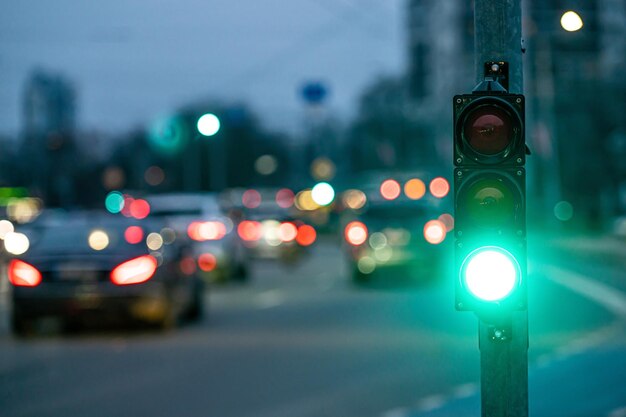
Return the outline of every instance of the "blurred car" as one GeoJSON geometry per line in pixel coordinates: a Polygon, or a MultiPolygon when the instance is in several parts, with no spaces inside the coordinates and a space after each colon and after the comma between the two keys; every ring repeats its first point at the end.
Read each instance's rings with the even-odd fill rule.
{"type": "Polygon", "coordinates": [[[367,204],[357,212],[344,219],[342,231],[345,251],[353,281],[359,283],[370,281],[380,271],[394,272],[422,280],[426,280],[436,277],[445,259],[449,246],[445,236],[451,227],[452,217],[444,212],[439,200],[426,197],[416,201],[407,200],[385,201],[374,201],[367,204]]]}
{"type": "Polygon", "coordinates": [[[70,214],[64,217],[55,217],[44,222],[37,222],[25,232],[31,245],[26,252],[9,260],[7,277],[12,285],[12,331],[19,335],[28,332],[34,321],[42,317],[57,316],[66,322],[83,321],[94,316],[108,320],[130,320],[154,324],[164,328],[172,326],[182,317],[199,318],[203,308],[203,284],[194,274],[185,274],[181,257],[182,246],[176,245],[164,245],[160,236],[149,223],[105,214],[70,214]]]}
{"type": "Polygon", "coordinates": [[[250,256],[261,259],[280,260],[286,262],[295,262],[307,253],[307,248],[313,244],[318,236],[314,227],[294,217],[288,210],[271,202],[261,204],[256,208],[244,210],[244,219],[238,225],[238,234],[250,251],[250,256]]]}
{"type": "Polygon", "coordinates": [[[149,196],[145,198],[150,203],[150,218],[157,219],[176,233],[177,238],[189,243],[195,263],[195,267],[204,278],[209,281],[227,281],[232,279],[244,282],[248,277],[248,267],[249,259],[247,250],[236,232],[234,222],[222,209],[216,195],[208,193],[169,193],[149,196]]]}

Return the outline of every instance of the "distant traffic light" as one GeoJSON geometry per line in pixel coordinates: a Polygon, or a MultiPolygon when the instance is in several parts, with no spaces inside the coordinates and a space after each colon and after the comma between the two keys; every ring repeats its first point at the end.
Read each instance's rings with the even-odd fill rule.
{"type": "Polygon", "coordinates": [[[525,212],[525,162],[526,148],[524,136],[524,96],[516,94],[509,94],[496,82],[498,88],[455,96],[453,100],[454,126],[455,227],[456,287],[456,309],[474,311],[485,320],[496,319],[512,310],[526,309],[526,235],[525,212]]]}
{"type": "Polygon", "coordinates": [[[197,121],[197,129],[200,134],[207,137],[213,136],[219,132],[221,125],[220,120],[217,116],[211,113],[206,113],[199,117],[197,121]]]}

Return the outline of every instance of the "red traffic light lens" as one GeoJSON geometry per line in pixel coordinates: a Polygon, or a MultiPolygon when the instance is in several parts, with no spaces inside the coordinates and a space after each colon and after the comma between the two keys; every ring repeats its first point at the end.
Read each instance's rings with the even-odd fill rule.
{"type": "Polygon", "coordinates": [[[485,105],[477,108],[470,113],[467,117],[464,124],[464,137],[470,147],[476,152],[485,155],[494,155],[504,151],[511,145],[514,139],[513,123],[510,115],[505,111],[499,107],[494,105],[485,105]]]}

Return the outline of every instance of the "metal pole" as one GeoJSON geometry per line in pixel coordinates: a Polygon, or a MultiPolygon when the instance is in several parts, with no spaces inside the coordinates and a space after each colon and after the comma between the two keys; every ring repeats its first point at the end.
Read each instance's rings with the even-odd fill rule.
{"type": "MultiPolygon", "coordinates": [[[[527,310],[514,313],[495,326],[480,320],[479,325],[479,343],[481,358],[481,408],[483,417],[528,417],[528,329],[527,310]]],[[[475,0],[475,66],[477,83],[484,80],[484,63],[491,61],[504,61],[509,63],[509,93],[523,93],[521,38],[521,0],[475,0]]]]}

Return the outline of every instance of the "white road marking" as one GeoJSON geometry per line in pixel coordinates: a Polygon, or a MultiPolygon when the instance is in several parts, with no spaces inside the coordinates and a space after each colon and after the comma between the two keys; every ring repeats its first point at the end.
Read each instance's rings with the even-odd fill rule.
{"type": "Polygon", "coordinates": [[[622,407],[621,407],[610,412],[607,416],[608,417],[626,417],[626,406],[622,407]]]}
{"type": "Polygon", "coordinates": [[[434,395],[425,397],[418,401],[417,406],[418,411],[429,411],[437,409],[442,407],[446,402],[446,397],[443,395],[434,395]]]}
{"type": "Polygon", "coordinates": [[[454,388],[453,393],[453,397],[458,399],[467,398],[472,396],[477,393],[478,393],[479,389],[478,384],[474,383],[468,383],[466,384],[460,385],[454,388]]]}
{"type": "Polygon", "coordinates": [[[626,320],[626,295],[620,291],[599,282],[590,279],[577,273],[553,266],[544,265],[543,270],[547,272],[546,276],[551,280],[583,296],[596,302],[616,315],[621,319],[626,320]]]}
{"type": "Polygon", "coordinates": [[[267,309],[275,307],[284,303],[285,297],[283,291],[276,289],[265,291],[256,296],[255,301],[256,306],[260,309],[267,309]]]}
{"type": "Polygon", "coordinates": [[[406,407],[399,407],[388,411],[384,413],[381,417],[406,417],[410,415],[411,413],[410,409],[406,407]]]}

